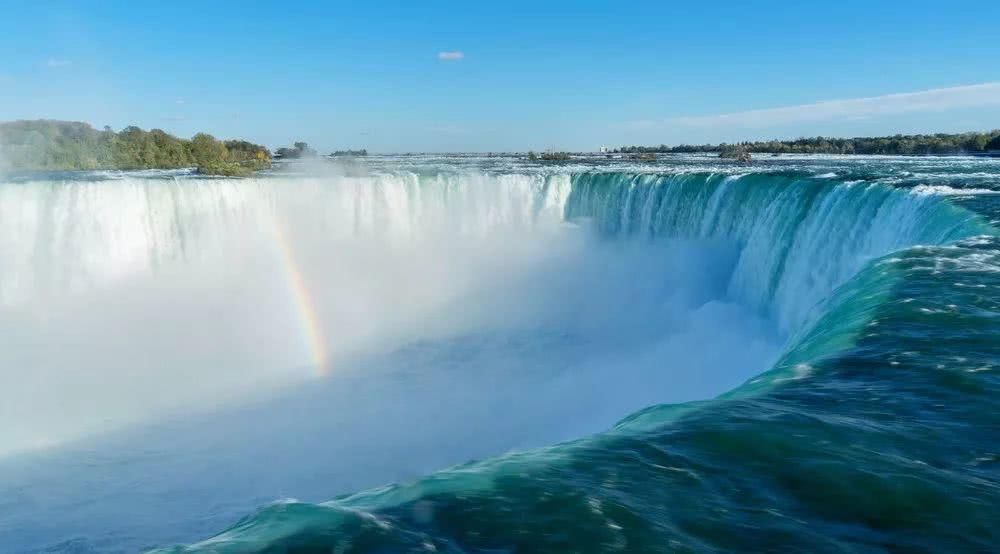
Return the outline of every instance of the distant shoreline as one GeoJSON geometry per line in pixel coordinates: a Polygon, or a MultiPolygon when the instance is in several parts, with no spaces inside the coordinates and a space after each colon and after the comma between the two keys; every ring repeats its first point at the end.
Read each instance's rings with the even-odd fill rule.
{"type": "Polygon", "coordinates": [[[817,154],[862,155],[929,156],[966,156],[973,155],[1000,156],[1000,129],[990,131],[953,134],[940,133],[932,134],[842,138],[826,137],[799,138],[794,140],[747,141],[733,143],[668,146],[663,144],[656,146],[624,146],[608,151],[613,153],[642,154],[713,152],[722,153],[736,149],[740,149],[755,154],[817,154]]]}

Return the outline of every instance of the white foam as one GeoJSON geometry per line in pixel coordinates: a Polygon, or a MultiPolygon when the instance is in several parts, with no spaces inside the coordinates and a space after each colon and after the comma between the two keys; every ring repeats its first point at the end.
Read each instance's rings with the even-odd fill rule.
{"type": "Polygon", "coordinates": [[[911,189],[911,194],[920,195],[939,195],[944,196],[985,195],[1000,194],[1000,191],[978,188],[955,188],[945,185],[919,185],[911,189]]]}

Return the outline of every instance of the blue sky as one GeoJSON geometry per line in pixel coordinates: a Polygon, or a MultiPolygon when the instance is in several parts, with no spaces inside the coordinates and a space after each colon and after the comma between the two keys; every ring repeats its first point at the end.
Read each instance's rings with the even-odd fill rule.
{"type": "Polygon", "coordinates": [[[74,1],[0,2],[0,120],[41,117],[89,121],[96,126],[161,128],[184,137],[203,130],[221,137],[242,137],[277,146],[303,139],[323,149],[365,147],[377,151],[469,151],[555,149],[589,150],[604,145],[694,142],[824,135],[843,136],[1000,128],[1000,2],[815,2],[444,2],[185,2],[74,1]]]}

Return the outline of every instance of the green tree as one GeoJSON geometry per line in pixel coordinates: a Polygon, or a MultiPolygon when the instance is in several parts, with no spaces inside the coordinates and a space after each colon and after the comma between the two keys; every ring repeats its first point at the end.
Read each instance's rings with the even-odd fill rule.
{"type": "Polygon", "coordinates": [[[190,143],[190,151],[194,161],[198,165],[204,165],[215,162],[227,160],[228,152],[223,144],[210,135],[205,133],[198,133],[192,139],[190,143]]]}
{"type": "Polygon", "coordinates": [[[270,167],[271,155],[265,147],[244,141],[231,141],[234,145],[233,151],[208,135],[200,135],[189,141],[175,137],[162,130],[154,129],[148,132],[134,126],[127,127],[117,134],[109,126],[99,131],[85,123],[47,120],[0,122],[0,154],[12,167],[22,169],[126,169],[198,167],[200,171],[227,175],[244,174],[254,170],[270,167]]]}

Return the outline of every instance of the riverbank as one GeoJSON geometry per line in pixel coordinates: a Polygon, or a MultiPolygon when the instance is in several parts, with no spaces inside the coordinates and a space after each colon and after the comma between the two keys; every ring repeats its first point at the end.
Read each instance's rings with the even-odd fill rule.
{"type": "Polygon", "coordinates": [[[88,123],[52,120],[22,120],[0,123],[0,168],[16,170],[131,170],[196,168],[200,174],[227,176],[248,176],[260,170],[271,168],[272,154],[266,147],[244,140],[219,140],[207,133],[199,133],[190,139],[179,138],[157,128],[147,131],[131,125],[117,132],[108,127],[98,131],[88,123]]]}

